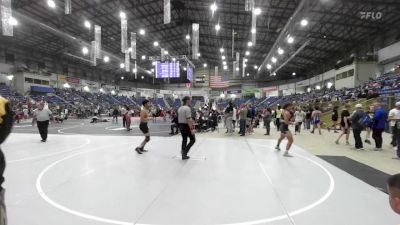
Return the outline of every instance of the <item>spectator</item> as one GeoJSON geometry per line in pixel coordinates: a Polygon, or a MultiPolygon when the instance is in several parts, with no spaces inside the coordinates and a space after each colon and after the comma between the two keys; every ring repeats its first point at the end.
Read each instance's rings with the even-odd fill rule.
{"type": "Polygon", "coordinates": [[[353,134],[355,142],[355,149],[358,150],[364,150],[363,145],[363,143],[361,137],[361,133],[364,127],[363,122],[364,118],[366,115],[361,104],[357,104],[356,107],[356,109],[352,114],[349,119],[351,121],[351,125],[353,129],[353,134]]]}
{"type": "Polygon", "coordinates": [[[271,108],[267,108],[264,113],[263,117],[263,121],[266,129],[266,134],[264,135],[270,135],[270,126],[272,118],[272,112],[271,108]]]}
{"type": "Polygon", "coordinates": [[[393,159],[397,159],[400,160],[400,102],[397,102],[394,109],[390,110],[389,114],[388,119],[390,122],[390,124],[392,131],[393,138],[397,146],[397,150],[396,152],[397,154],[395,158],[393,159]]]}
{"type": "Polygon", "coordinates": [[[387,184],[387,188],[389,196],[389,202],[391,207],[393,211],[400,215],[400,174],[395,174],[388,179],[387,184]]]}
{"type": "Polygon", "coordinates": [[[372,129],[373,131],[372,136],[375,141],[376,147],[374,150],[377,151],[382,151],[382,141],[383,143],[382,134],[383,130],[384,132],[386,122],[387,120],[387,114],[380,104],[379,103],[375,103],[373,107],[374,107],[374,111],[372,129]]]}

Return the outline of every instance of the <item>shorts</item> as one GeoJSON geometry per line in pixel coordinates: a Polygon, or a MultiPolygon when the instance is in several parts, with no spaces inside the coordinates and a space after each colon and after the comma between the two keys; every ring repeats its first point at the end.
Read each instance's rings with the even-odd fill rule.
{"type": "Polygon", "coordinates": [[[344,134],[349,134],[349,128],[346,129],[343,125],[341,128],[342,128],[344,134]]]}
{"type": "Polygon", "coordinates": [[[338,118],[337,117],[333,117],[330,119],[334,122],[337,122],[338,120],[338,118]]]}
{"type": "Polygon", "coordinates": [[[291,132],[290,131],[288,125],[287,125],[283,123],[281,123],[279,127],[279,131],[283,134],[287,134],[291,132]]]}
{"type": "Polygon", "coordinates": [[[149,136],[150,135],[149,132],[148,124],[146,123],[141,122],[139,126],[139,128],[145,136],[149,136]]]}

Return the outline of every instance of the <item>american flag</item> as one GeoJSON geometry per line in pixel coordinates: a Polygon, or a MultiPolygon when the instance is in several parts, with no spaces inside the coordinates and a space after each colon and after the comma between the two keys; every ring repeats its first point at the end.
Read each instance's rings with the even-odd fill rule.
{"type": "Polygon", "coordinates": [[[210,88],[225,88],[229,87],[229,83],[230,84],[228,76],[211,75],[210,78],[210,88]]]}

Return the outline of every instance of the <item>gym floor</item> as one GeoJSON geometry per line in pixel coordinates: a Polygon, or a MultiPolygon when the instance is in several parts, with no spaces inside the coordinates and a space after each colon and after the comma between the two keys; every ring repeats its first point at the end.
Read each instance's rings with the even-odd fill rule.
{"type": "MultiPolygon", "coordinates": [[[[143,139],[135,121],[131,132],[121,129],[121,123],[116,125],[109,122],[93,124],[79,120],[69,120],[62,124],[50,125],[48,143],[41,143],[36,127],[32,127],[27,123],[17,124],[13,133],[2,147],[7,157],[6,182],[9,225],[31,224],[50,225],[90,225],[113,224],[127,225],[140,224],[174,224],[178,225],[201,224],[247,225],[255,224],[298,225],[322,224],[327,225],[359,225],[398,224],[400,219],[389,207],[387,194],[316,156],[302,144],[292,146],[293,158],[286,158],[274,149],[275,141],[261,136],[262,129],[257,130],[255,135],[243,138],[226,136],[222,128],[215,133],[197,134],[197,141],[190,154],[192,158],[188,161],[180,160],[180,136],[169,136],[170,126],[160,120],[156,123],[149,122],[151,141],[146,147],[150,152],[138,156],[133,150],[143,139]]],[[[294,136],[299,143],[310,137],[304,136],[294,136]]]]}

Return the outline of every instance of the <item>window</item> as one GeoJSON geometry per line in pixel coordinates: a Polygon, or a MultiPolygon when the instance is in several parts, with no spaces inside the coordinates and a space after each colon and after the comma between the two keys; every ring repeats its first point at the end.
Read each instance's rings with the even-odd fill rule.
{"type": "Polygon", "coordinates": [[[25,77],[25,82],[28,83],[33,83],[33,79],[31,78],[25,77]]]}
{"type": "Polygon", "coordinates": [[[36,79],[32,79],[35,81],[32,83],[36,84],[40,84],[41,85],[42,84],[42,80],[36,79]]]}
{"type": "Polygon", "coordinates": [[[42,85],[47,85],[48,86],[49,85],[49,81],[45,80],[42,80],[42,85]]]}

